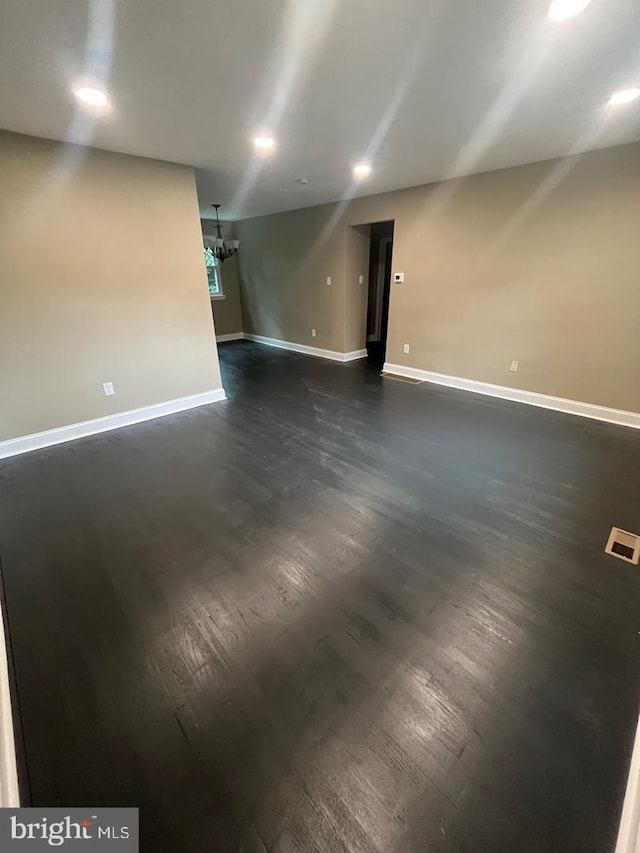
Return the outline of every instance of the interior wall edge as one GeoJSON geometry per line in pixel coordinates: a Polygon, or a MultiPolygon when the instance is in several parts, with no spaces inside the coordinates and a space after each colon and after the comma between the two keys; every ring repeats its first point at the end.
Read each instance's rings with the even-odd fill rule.
{"type": "Polygon", "coordinates": [[[20,804],[17,771],[17,767],[9,679],[9,672],[2,606],[0,606],[0,808],[17,808],[20,804]]]}
{"type": "Polygon", "coordinates": [[[640,849],[640,719],[639,719],[635,737],[623,807],[615,850],[615,853],[639,853],[640,849]]]}

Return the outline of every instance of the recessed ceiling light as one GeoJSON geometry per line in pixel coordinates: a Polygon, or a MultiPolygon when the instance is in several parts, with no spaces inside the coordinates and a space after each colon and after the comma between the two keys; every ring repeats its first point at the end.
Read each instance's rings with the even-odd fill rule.
{"type": "Polygon", "coordinates": [[[108,102],[107,94],[102,90],[91,87],[78,87],[73,90],[74,95],[80,100],[89,105],[99,107],[106,106],[108,102]]]}
{"type": "Polygon", "coordinates": [[[253,142],[256,147],[265,150],[273,148],[275,145],[275,140],[271,137],[265,135],[261,136],[258,136],[253,139],[253,142]]]}
{"type": "Polygon", "coordinates": [[[364,163],[360,163],[355,166],[353,170],[353,174],[355,178],[363,178],[368,176],[371,172],[371,165],[364,163]]]}
{"type": "Polygon", "coordinates": [[[548,15],[552,20],[561,21],[574,17],[581,13],[589,4],[592,0],[553,0],[549,8],[548,15]]]}
{"type": "Polygon", "coordinates": [[[629,103],[640,97],[640,88],[632,87],[633,88],[624,89],[614,93],[609,100],[609,105],[620,105],[629,103]]]}

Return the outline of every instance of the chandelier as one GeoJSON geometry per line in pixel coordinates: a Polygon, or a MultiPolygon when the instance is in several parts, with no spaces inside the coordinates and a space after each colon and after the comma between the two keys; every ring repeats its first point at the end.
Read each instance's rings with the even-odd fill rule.
{"type": "Polygon", "coordinates": [[[225,260],[238,254],[240,240],[224,240],[222,236],[222,230],[223,226],[219,223],[218,211],[221,205],[219,204],[212,204],[216,212],[216,225],[217,237],[212,240],[208,241],[209,245],[207,247],[221,263],[225,260]]]}

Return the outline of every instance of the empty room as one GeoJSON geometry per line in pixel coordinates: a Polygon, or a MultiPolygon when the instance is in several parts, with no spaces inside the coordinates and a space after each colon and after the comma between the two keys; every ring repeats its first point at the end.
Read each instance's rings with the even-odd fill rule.
{"type": "Polygon", "coordinates": [[[639,853],[640,845],[640,421],[640,12],[635,0],[397,0],[192,0],[188,3],[114,0],[7,0],[0,37],[0,851],[87,845],[164,853],[639,853]]]}

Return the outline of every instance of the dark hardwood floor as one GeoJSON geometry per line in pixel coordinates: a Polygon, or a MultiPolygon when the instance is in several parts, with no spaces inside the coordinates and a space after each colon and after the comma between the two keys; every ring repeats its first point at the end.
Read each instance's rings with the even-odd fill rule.
{"type": "Polygon", "coordinates": [[[240,342],[220,348],[227,402],[0,462],[0,550],[28,774],[22,773],[23,796],[37,805],[139,805],[144,852],[485,853],[606,853],[613,850],[639,706],[640,570],[602,553],[611,525],[639,530],[640,436],[632,430],[443,388],[384,380],[363,362],[342,365],[240,342]]]}

